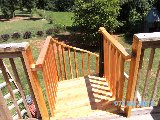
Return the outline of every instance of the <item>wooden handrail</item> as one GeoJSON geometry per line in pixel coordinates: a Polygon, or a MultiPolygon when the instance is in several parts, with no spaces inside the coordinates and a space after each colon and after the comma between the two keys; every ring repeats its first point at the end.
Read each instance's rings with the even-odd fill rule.
{"type": "Polygon", "coordinates": [[[125,60],[130,59],[131,59],[131,57],[122,45],[109,34],[104,27],[100,27],[99,30],[100,33],[102,33],[106,40],[107,39],[118,51],[125,59],[125,60]]]}
{"type": "Polygon", "coordinates": [[[56,43],[65,47],[76,50],[77,51],[83,52],[86,53],[93,55],[97,57],[98,57],[100,56],[92,52],[82,49],[78,48],[65,44],[61,42],[59,42],[55,40],[52,38],[52,40],[51,38],[52,42],[56,43]]]}
{"type": "Polygon", "coordinates": [[[65,60],[67,57],[68,59],[69,68],[70,70],[72,80],[74,78],[74,74],[73,74],[74,72],[77,79],[80,75],[78,74],[82,73],[83,77],[84,76],[88,74],[90,74],[90,57],[91,55],[95,57],[95,62],[96,66],[95,70],[97,74],[98,72],[98,67],[99,55],[89,51],[82,49],[71,46],[58,41],[52,38],[51,39],[51,43],[56,47],[53,49],[57,50],[55,52],[56,55],[57,53],[57,61],[58,65],[57,63],[59,70],[59,78],[60,76],[61,80],[64,80],[64,74],[66,79],[67,78],[69,77],[67,76],[71,76],[69,75],[67,75],[66,66],[66,62],[65,60]],[[81,53],[81,61],[78,61],[77,56],[77,52],[81,53]],[[88,63],[84,62],[85,60],[85,54],[89,55],[88,56],[88,63]],[[64,49],[67,49],[68,53],[65,59],[65,55],[64,49]],[[88,69],[86,72],[85,69],[86,63],[88,67],[88,69]],[[82,66],[79,66],[78,63],[79,62],[81,62],[82,66]],[[71,54],[71,49],[73,52],[73,57],[71,54]],[[79,67],[83,69],[81,70],[83,71],[78,71],[80,70],[79,67]],[[74,67],[71,65],[74,64],[74,67]],[[71,60],[72,58],[73,60],[73,61],[71,60]],[[63,62],[63,63],[60,62],[64,61],[63,62]],[[64,67],[64,71],[63,69],[64,67]]]}
{"type": "Polygon", "coordinates": [[[49,35],[46,39],[44,44],[42,48],[38,58],[36,62],[36,66],[35,66],[37,70],[42,68],[42,66],[44,63],[45,58],[46,56],[47,50],[48,52],[49,44],[52,42],[50,41],[52,37],[50,36],[49,35]]]}

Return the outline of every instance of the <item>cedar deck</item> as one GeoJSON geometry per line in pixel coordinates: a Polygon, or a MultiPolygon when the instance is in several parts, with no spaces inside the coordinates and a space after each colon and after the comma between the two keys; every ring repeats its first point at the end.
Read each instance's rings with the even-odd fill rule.
{"type": "Polygon", "coordinates": [[[132,117],[128,118],[124,117],[121,115],[116,114],[117,109],[118,108],[114,106],[114,98],[109,97],[111,94],[107,84],[106,83],[104,78],[94,77],[95,76],[91,76],[83,78],[84,77],[82,77],[78,79],[75,79],[63,81],[59,82],[58,87],[56,102],[55,115],[54,120],[64,120],[62,119],[69,120],[116,120],[114,119],[123,120],[136,120],[134,119],[141,120],[160,120],[160,110],[158,107],[154,109],[150,107],[146,108],[136,108],[132,110],[132,117]],[[150,114],[151,110],[153,114],[150,114]]]}

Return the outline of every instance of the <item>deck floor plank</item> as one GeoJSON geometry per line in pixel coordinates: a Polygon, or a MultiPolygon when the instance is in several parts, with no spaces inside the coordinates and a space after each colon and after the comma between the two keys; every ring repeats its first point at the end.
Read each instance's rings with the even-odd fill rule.
{"type": "Polygon", "coordinates": [[[68,80],[59,82],[58,87],[56,102],[56,106],[55,115],[53,119],[56,120],[136,120],[134,119],[141,120],[160,120],[160,115],[159,108],[152,110],[152,108],[143,108],[145,109],[139,108],[133,109],[131,118],[128,118],[115,114],[117,109],[116,110],[116,106],[113,105],[114,100],[111,96],[108,86],[104,79],[96,77],[90,76],[88,77],[83,78],[68,80]],[[150,111],[154,111],[155,114],[150,114],[150,111]]]}

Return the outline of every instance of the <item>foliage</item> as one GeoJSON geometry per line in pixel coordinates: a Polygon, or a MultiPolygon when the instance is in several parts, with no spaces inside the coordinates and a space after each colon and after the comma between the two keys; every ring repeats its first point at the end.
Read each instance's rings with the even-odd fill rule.
{"type": "Polygon", "coordinates": [[[17,0],[1,0],[1,10],[4,16],[4,18],[8,18],[6,19],[14,17],[14,13],[16,8],[17,2],[17,0]]]}
{"type": "Polygon", "coordinates": [[[38,9],[50,10],[55,11],[56,10],[55,5],[55,1],[51,0],[38,0],[37,4],[36,5],[38,9]]]}
{"type": "Polygon", "coordinates": [[[121,29],[122,30],[123,28],[124,32],[129,32],[131,34],[136,32],[140,32],[143,28],[143,24],[145,16],[146,16],[153,5],[154,1],[152,0],[129,0],[131,1],[124,0],[126,1],[121,1],[121,8],[122,8],[120,12],[119,18],[118,18],[122,23],[123,21],[124,25],[121,29]]]}
{"type": "Polygon", "coordinates": [[[12,34],[12,38],[15,39],[16,39],[20,38],[21,34],[18,32],[16,32],[12,34]]]}
{"type": "Polygon", "coordinates": [[[89,45],[97,45],[98,41],[98,28],[102,26],[103,26],[108,30],[106,31],[112,32],[116,30],[116,28],[120,26],[120,24],[117,20],[117,17],[119,13],[120,7],[119,0],[94,0],[90,2],[86,2],[83,0],[76,0],[75,4],[74,15],[75,13],[74,20],[74,26],[78,26],[79,29],[82,34],[83,39],[86,44],[89,45]]]}
{"type": "Polygon", "coordinates": [[[1,38],[5,41],[6,41],[10,38],[9,34],[4,34],[0,36],[2,37],[1,38]]]}
{"type": "Polygon", "coordinates": [[[52,27],[50,30],[49,28],[46,32],[47,35],[51,35],[54,34],[54,29],[52,27]]]}
{"type": "Polygon", "coordinates": [[[28,11],[31,12],[33,8],[36,8],[37,0],[23,0],[24,7],[27,8],[28,11]]]}
{"type": "Polygon", "coordinates": [[[57,11],[63,11],[61,12],[67,11],[71,11],[73,6],[74,6],[74,1],[76,0],[55,0],[55,7],[57,11]]]}
{"type": "Polygon", "coordinates": [[[44,34],[44,32],[42,31],[37,31],[37,35],[39,36],[43,36],[44,34]]]}
{"type": "Polygon", "coordinates": [[[23,36],[24,39],[27,39],[31,38],[31,34],[33,34],[29,31],[28,31],[24,33],[23,36]]]}

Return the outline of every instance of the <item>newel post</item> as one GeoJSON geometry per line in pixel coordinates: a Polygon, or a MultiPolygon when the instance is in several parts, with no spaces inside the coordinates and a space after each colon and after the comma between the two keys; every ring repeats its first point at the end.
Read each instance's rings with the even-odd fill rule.
{"type": "Polygon", "coordinates": [[[99,77],[103,77],[104,73],[104,52],[103,45],[104,47],[103,42],[103,35],[99,29],[99,44],[100,42],[99,47],[99,77]]]}
{"type": "Polygon", "coordinates": [[[129,103],[133,101],[135,92],[136,84],[138,77],[138,72],[140,59],[142,46],[142,41],[137,38],[134,35],[133,39],[132,48],[132,56],[130,65],[129,76],[130,76],[129,79],[127,89],[126,98],[126,106],[124,112],[125,110],[125,114],[128,118],[131,114],[131,112],[132,106],[131,106],[128,104],[127,103],[129,103]]]}
{"type": "Polygon", "coordinates": [[[29,77],[34,93],[36,99],[38,110],[39,108],[38,112],[40,112],[42,119],[43,120],[49,120],[49,116],[46,104],[44,98],[43,93],[41,88],[39,79],[38,78],[37,72],[35,70],[35,66],[31,50],[30,46],[28,46],[25,51],[22,51],[22,53],[26,67],[29,77]]]}

